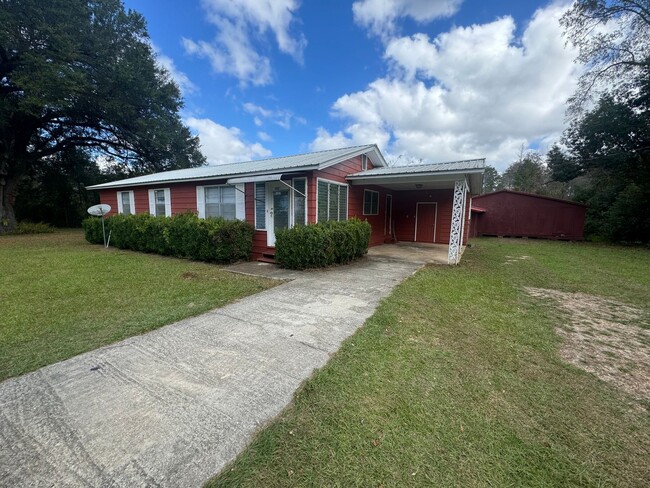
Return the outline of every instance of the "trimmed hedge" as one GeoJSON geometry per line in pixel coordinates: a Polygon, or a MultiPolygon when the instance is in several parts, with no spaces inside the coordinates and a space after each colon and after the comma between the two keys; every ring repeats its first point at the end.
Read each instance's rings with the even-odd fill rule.
{"type": "MultiPolygon", "coordinates": [[[[195,214],[187,213],[168,217],[154,217],[147,214],[127,215],[115,215],[105,220],[107,232],[111,231],[110,244],[118,248],[203,261],[221,263],[228,263],[250,258],[254,231],[253,226],[239,220],[229,221],[219,218],[199,219],[195,214]]],[[[84,220],[82,224],[87,242],[95,244],[103,244],[101,218],[92,217],[84,220]]]]}
{"type": "Polygon", "coordinates": [[[365,255],[368,249],[371,233],[371,225],[367,222],[354,218],[346,221],[332,221],[304,226],[298,226],[278,232],[276,236],[276,249],[275,258],[281,266],[293,269],[315,268],[348,263],[365,255]]]}

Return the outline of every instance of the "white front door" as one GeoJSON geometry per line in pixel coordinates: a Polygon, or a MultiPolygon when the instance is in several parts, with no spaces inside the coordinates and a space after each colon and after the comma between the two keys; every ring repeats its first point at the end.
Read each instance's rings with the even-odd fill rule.
{"type": "Polygon", "coordinates": [[[266,200],[267,204],[266,210],[267,232],[267,244],[270,248],[275,246],[275,240],[276,232],[283,229],[287,229],[290,224],[290,189],[285,185],[279,182],[267,182],[267,196],[266,200]]]}

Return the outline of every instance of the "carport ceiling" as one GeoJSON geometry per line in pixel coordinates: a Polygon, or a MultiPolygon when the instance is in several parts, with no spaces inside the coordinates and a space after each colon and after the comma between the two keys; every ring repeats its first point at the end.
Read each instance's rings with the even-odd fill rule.
{"type": "Polygon", "coordinates": [[[381,175],[369,175],[367,176],[358,174],[347,178],[351,185],[375,185],[396,191],[417,190],[453,189],[455,180],[467,178],[472,193],[476,194],[480,192],[482,181],[482,170],[463,174],[403,174],[381,175]]]}

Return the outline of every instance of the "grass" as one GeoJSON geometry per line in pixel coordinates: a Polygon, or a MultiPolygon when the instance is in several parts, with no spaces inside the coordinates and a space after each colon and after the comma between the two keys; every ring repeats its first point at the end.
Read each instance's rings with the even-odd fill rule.
{"type": "Polygon", "coordinates": [[[411,486],[646,486],[650,477],[650,419],[645,405],[565,362],[558,355],[559,339],[553,328],[562,317],[556,309],[523,293],[522,286],[529,286],[590,293],[624,300],[650,314],[650,251],[601,245],[537,241],[484,239],[467,251],[460,267],[427,267],[399,286],[356,334],[346,341],[340,351],[296,393],[293,404],[261,433],[236,461],[207,485],[211,487],[287,486],[376,487],[411,486]],[[508,256],[531,256],[506,265],[508,256]]]}
{"type": "Polygon", "coordinates": [[[41,367],[134,335],[140,334],[184,318],[195,315],[273,286],[272,281],[228,273],[213,265],[113,249],[86,243],[80,230],[43,235],[0,236],[0,380],[35,370],[41,367]]]}

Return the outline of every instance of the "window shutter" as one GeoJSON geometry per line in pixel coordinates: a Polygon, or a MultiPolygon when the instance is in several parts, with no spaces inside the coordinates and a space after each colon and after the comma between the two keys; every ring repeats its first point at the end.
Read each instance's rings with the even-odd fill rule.
{"type": "Polygon", "coordinates": [[[333,184],[329,184],[329,209],[328,220],[338,220],[339,210],[339,194],[340,186],[333,184]]]}
{"type": "Polygon", "coordinates": [[[203,186],[196,186],[197,209],[198,217],[204,219],[206,214],[205,211],[205,191],[203,186]]]}
{"type": "Polygon", "coordinates": [[[318,180],[317,191],[318,191],[317,200],[317,222],[324,222],[328,220],[328,205],[329,199],[328,195],[329,191],[329,186],[327,182],[318,180]]]}
{"type": "Polygon", "coordinates": [[[165,201],[165,216],[170,217],[171,215],[171,198],[170,191],[169,187],[164,189],[165,201]]]}
{"type": "Polygon", "coordinates": [[[255,183],[255,228],[258,230],[264,230],[266,227],[265,223],[266,217],[266,183],[255,183]]]}
{"type": "Polygon", "coordinates": [[[236,219],[243,221],[247,220],[246,219],[245,208],[245,186],[246,185],[242,184],[235,185],[236,191],[235,190],[236,206],[236,219]]]}
{"type": "Polygon", "coordinates": [[[348,214],[348,186],[340,186],[340,198],[339,211],[338,220],[347,220],[348,214]]]}
{"type": "Polygon", "coordinates": [[[117,207],[118,214],[122,214],[123,212],[123,206],[122,197],[121,193],[123,192],[118,191],[117,194],[117,207]]]}
{"type": "Polygon", "coordinates": [[[153,189],[149,189],[148,191],[149,203],[149,214],[153,216],[155,216],[155,194],[153,189]]]}
{"type": "Polygon", "coordinates": [[[136,214],[135,202],[134,195],[134,191],[129,191],[129,198],[131,210],[131,214],[134,215],[136,214]]]}

